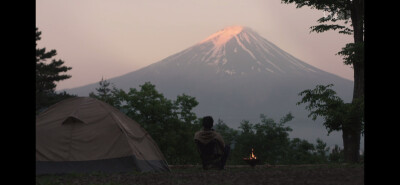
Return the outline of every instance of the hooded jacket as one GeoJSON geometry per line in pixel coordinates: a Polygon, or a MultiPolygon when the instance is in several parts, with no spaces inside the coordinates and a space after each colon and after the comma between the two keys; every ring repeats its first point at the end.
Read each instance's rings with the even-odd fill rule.
{"type": "Polygon", "coordinates": [[[222,154],[223,148],[224,150],[225,145],[224,141],[221,135],[217,132],[212,129],[210,130],[205,130],[203,129],[195,133],[194,138],[194,139],[199,141],[204,144],[206,144],[210,142],[211,140],[216,139],[221,145],[220,151],[222,154]]]}

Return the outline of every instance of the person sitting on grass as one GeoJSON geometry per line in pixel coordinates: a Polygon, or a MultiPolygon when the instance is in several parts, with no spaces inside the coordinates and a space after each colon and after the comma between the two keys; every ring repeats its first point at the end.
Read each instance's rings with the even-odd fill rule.
{"type": "Polygon", "coordinates": [[[230,150],[230,146],[226,145],[221,135],[217,132],[212,129],[213,125],[213,118],[210,116],[206,116],[202,118],[203,129],[196,132],[194,136],[194,139],[203,164],[203,169],[206,170],[213,166],[217,167],[219,169],[224,169],[230,150]]]}

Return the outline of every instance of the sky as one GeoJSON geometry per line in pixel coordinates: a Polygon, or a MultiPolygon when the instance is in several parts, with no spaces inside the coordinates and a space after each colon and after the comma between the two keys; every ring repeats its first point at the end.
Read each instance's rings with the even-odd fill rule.
{"type": "Polygon", "coordinates": [[[248,27],[279,47],[302,61],[328,72],[332,73],[347,79],[353,80],[353,69],[349,66],[344,65],[342,57],[336,54],[345,44],[353,41],[352,36],[340,34],[334,31],[320,33],[310,32],[310,27],[318,24],[317,20],[324,16],[324,12],[306,7],[298,8],[293,4],[284,4],[279,0],[36,0],[36,27],[42,32],[41,40],[37,42],[39,48],[54,49],[58,52],[54,59],[62,59],[67,67],[73,67],[66,73],[73,77],[57,83],[56,91],[99,82],[102,78],[107,79],[123,75],[154,63],[190,47],[200,42],[212,34],[228,26],[239,25],[248,27]]]}

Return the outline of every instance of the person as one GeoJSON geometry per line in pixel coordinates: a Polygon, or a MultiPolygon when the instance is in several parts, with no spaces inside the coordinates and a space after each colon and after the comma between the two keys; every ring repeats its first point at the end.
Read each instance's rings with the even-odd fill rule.
{"type": "MultiPolygon", "coordinates": [[[[210,116],[206,116],[202,118],[203,129],[201,130],[196,132],[194,136],[194,140],[202,144],[202,145],[206,145],[210,143],[211,141],[215,141],[218,143],[217,146],[217,151],[216,151],[218,156],[221,156],[220,161],[218,161],[218,166],[220,169],[224,169],[225,167],[226,162],[229,155],[230,150],[230,146],[229,145],[225,145],[225,143],[221,135],[213,129],[212,130],[213,124],[213,118],[210,116]]],[[[208,168],[204,166],[204,160],[203,163],[203,168],[206,169],[208,168]]],[[[205,152],[199,150],[200,154],[202,153],[200,152],[205,152]]]]}

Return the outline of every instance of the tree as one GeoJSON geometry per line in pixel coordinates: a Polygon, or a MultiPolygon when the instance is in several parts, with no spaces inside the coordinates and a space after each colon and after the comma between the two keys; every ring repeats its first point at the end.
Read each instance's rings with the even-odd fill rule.
{"type": "MultiPolygon", "coordinates": [[[[324,120],[324,126],[328,129],[328,134],[333,131],[343,131],[343,135],[344,153],[348,155],[353,155],[347,158],[347,161],[353,161],[348,158],[354,159],[358,154],[359,146],[355,147],[353,142],[358,140],[351,140],[345,136],[349,136],[345,132],[356,132],[363,133],[364,123],[363,119],[364,115],[363,104],[359,105],[360,102],[349,103],[345,103],[341,98],[337,96],[335,91],[329,88],[334,84],[330,84],[325,86],[319,84],[315,89],[302,91],[299,95],[303,97],[301,101],[296,104],[308,103],[305,108],[310,111],[309,117],[312,117],[313,121],[318,117],[322,117],[324,120]],[[360,126],[353,123],[360,122],[361,124],[360,126]],[[353,154],[355,149],[357,149],[357,154],[353,154]]],[[[359,137],[358,142],[359,144],[359,137]]]]}
{"type": "Polygon", "coordinates": [[[140,85],[140,91],[134,88],[130,88],[129,92],[121,91],[122,100],[126,103],[122,107],[126,112],[127,115],[143,125],[142,126],[150,132],[151,128],[153,133],[164,132],[160,126],[164,123],[169,121],[168,120],[176,118],[174,112],[174,105],[172,101],[165,98],[163,94],[159,93],[156,89],[154,85],[149,82],[145,82],[147,83],[140,85]]]}
{"type": "Polygon", "coordinates": [[[340,163],[344,162],[344,156],[343,152],[344,153],[342,149],[337,145],[335,145],[328,157],[330,162],[333,163],[340,163]]]}
{"type": "Polygon", "coordinates": [[[165,98],[163,94],[158,92],[155,86],[149,82],[144,83],[146,84],[141,85],[139,90],[132,88],[127,92],[120,90],[116,91],[116,97],[119,102],[120,107],[126,114],[128,116],[137,122],[151,135],[170,164],[184,164],[195,163],[199,161],[195,145],[193,141],[193,137],[199,126],[196,115],[192,111],[193,108],[198,105],[198,103],[195,98],[184,94],[176,97],[178,98],[174,101],[165,98]]]}
{"type": "MultiPolygon", "coordinates": [[[[49,97],[57,96],[56,92],[55,94],[56,82],[68,79],[72,76],[65,74],[61,73],[66,72],[73,68],[64,66],[64,61],[60,60],[53,59],[52,58],[58,54],[55,49],[46,52],[46,48],[37,48],[37,42],[42,39],[40,38],[41,33],[36,27],[36,88],[36,111],[51,104],[55,101],[49,101],[49,97]],[[51,59],[53,60],[47,61],[51,59]]],[[[65,93],[54,99],[60,100],[66,97],[70,97],[73,95],[69,95],[65,93]]]]}
{"type": "Polygon", "coordinates": [[[282,118],[278,123],[272,119],[262,114],[260,115],[261,123],[253,124],[246,120],[242,121],[239,127],[240,133],[237,137],[235,148],[232,152],[232,158],[238,163],[243,163],[243,157],[247,157],[250,153],[252,148],[254,148],[255,155],[264,163],[266,162],[270,164],[276,164],[284,162],[289,154],[287,149],[290,141],[288,132],[292,131],[291,127],[285,126],[285,123],[291,121],[294,117],[289,113],[282,118]]]}
{"type": "Polygon", "coordinates": [[[183,95],[178,95],[176,101],[174,102],[174,106],[175,114],[177,114],[178,115],[180,120],[184,122],[189,124],[193,124],[196,119],[197,118],[195,113],[192,112],[192,109],[198,105],[198,103],[195,98],[196,97],[192,97],[185,94],[181,94],[183,95]]]}
{"type": "Polygon", "coordinates": [[[311,143],[310,143],[306,140],[297,138],[293,138],[289,143],[288,154],[290,154],[286,156],[285,163],[288,164],[311,164],[319,162],[313,154],[312,152],[315,150],[315,146],[311,143]]]}
{"type": "MultiPolygon", "coordinates": [[[[357,109],[362,109],[364,98],[364,0],[281,0],[281,2],[288,4],[293,3],[297,4],[297,9],[306,6],[328,12],[329,15],[321,18],[316,21],[322,24],[311,27],[311,32],[321,33],[330,30],[337,30],[341,34],[353,34],[354,43],[348,43],[338,54],[344,56],[344,63],[347,65],[352,65],[354,72],[354,84],[352,106],[357,109]],[[344,21],[343,24],[337,24],[337,21],[344,21]],[[351,21],[350,27],[346,25],[351,21]],[[324,24],[327,22],[332,22],[332,24],[324,24]]],[[[362,124],[360,119],[355,119],[342,127],[345,159],[348,162],[357,162],[359,159],[360,137],[362,124]]]]}
{"type": "Polygon", "coordinates": [[[317,138],[316,142],[318,143],[315,146],[316,153],[315,153],[317,157],[319,163],[325,163],[329,160],[328,159],[327,153],[328,153],[330,149],[325,142],[324,142],[319,138],[317,138]]]}
{"type": "Polygon", "coordinates": [[[289,139],[289,134],[292,130],[289,126],[285,126],[285,124],[293,119],[293,117],[290,113],[282,117],[279,122],[277,122],[270,118],[262,114],[260,116],[262,122],[254,124],[244,119],[239,126],[239,130],[235,130],[227,126],[220,119],[214,127],[216,131],[220,132],[221,134],[227,142],[235,141],[229,158],[227,163],[234,164],[246,164],[242,159],[249,157],[253,147],[256,156],[261,162],[261,164],[308,164],[325,163],[329,162],[327,154],[329,151],[327,144],[320,139],[317,140],[315,145],[303,139],[297,138],[289,139]]]}
{"type": "Polygon", "coordinates": [[[118,95],[121,92],[115,86],[106,80],[102,78],[100,82],[99,83],[100,88],[96,88],[97,93],[91,92],[89,93],[89,97],[95,98],[105,102],[116,108],[120,108],[120,105],[118,95]],[[113,87],[112,89],[108,86],[112,85],[113,87]]]}
{"type": "Polygon", "coordinates": [[[225,124],[223,120],[219,119],[218,120],[217,122],[213,127],[215,131],[221,134],[221,135],[224,139],[225,144],[228,145],[234,144],[236,142],[238,134],[238,131],[231,128],[225,124]]]}

